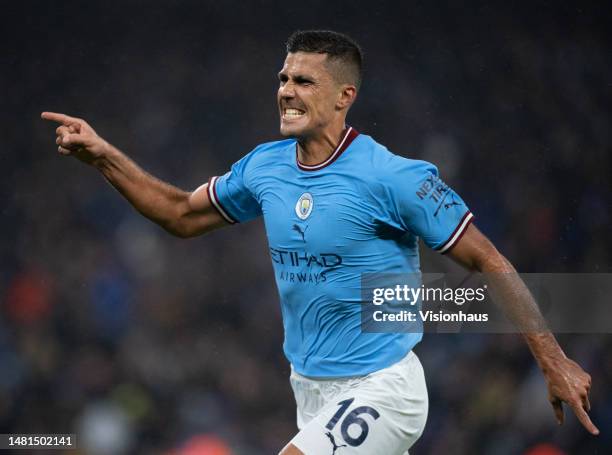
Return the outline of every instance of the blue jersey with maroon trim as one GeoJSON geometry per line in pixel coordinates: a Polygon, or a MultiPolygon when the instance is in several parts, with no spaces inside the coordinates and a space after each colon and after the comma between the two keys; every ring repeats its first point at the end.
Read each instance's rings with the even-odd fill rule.
{"type": "Polygon", "coordinates": [[[422,333],[366,333],[361,331],[361,278],[363,273],[420,273],[417,239],[440,252],[446,252],[458,241],[472,219],[472,215],[460,197],[439,179],[436,167],[427,162],[403,158],[394,154],[368,136],[359,134],[349,127],[341,142],[329,158],[319,165],[307,166],[297,160],[297,145],[294,139],[262,144],[232,166],[229,173],[209,180],[208,193],[213,204],[229,223],[243,222],[263,215],[276,282],[279,290],[285,333],[284,352],[299,374],[314,377],[339,377],[363,375],[387,367],[404,357],[422,338],[422,333]]]}

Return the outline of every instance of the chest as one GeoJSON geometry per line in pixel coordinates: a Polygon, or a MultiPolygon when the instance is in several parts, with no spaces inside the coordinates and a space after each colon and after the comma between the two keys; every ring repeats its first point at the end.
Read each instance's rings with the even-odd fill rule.
{"type": "Polygon", "coordinates": [[[335,175],[326,177],[295,178],[281,181],[278,176],[261,187],[259,196],[270,247],[285,250],[304,250],[317,254],[336,253],[344,249],[351,248],[360,242],[376,237],[380,232],[381,224],[377,215],[378,209],[376,201],[363,182],[335,175]]]}

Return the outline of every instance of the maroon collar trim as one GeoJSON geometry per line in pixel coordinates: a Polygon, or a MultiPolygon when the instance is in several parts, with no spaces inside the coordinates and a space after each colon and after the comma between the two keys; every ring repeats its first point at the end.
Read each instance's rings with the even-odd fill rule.
{"type": "Polygon", "coordinates": [[[313,165],[307,165],[300,162],[298,156],[298,145],[296,142],[296,162],[299,169],[306,171],[313,171],[318,170],[330,165],[345,151],[352,142],[359,134],[353,127],[349,127],[338,145],[331,155],[324,161],[320,163],[313,165]]]}

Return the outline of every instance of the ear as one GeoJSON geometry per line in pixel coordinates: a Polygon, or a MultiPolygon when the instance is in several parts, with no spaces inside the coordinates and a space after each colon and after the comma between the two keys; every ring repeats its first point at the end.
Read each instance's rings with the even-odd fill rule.
{"type": "Polygon", "coordinates": [[[357,90],[355,86],[347,84],[343,84],[341,87],[341,91],[339,92],[338,97],[336,104],[336,109],[340,110],[347,109],[352,105],[356,98],[357,94],[357,90]]]}

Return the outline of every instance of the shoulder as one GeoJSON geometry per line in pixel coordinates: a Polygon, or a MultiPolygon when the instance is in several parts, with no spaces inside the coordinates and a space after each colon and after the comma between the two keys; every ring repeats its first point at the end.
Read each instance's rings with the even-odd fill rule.
{"type": "Polygon", "coordinates": [[[435,165],[427,161],[417,159],[413,159],[401,156],[391,151],[386,147],[367,135],[360,135],[361,140],[359,145],[362,150],[366,152],[368,166],[371,171],[371,177],[382,183],[397,183],[398,180],[405,183],[411,181],[417,182],[428,176],[438,176],[438,170],[435,165]]]}
{"type": "Polygon", "coordinates": [[[273,159],[278,158],[278,152],[283,151],[291,151],[293,154],[296,140],[294,139],[285,139],[287,140],[274,141],[263,143],[258,145],[250,152],[246,156],[253,160],[255,158],[260,159],[273,159]]]}
{"type": "Polygon", "coordinates": [[[268,167],[272,164],[282,162],[283,160],[283,155],[288,155],[294,152],[295,139],[288,139],[286,140],[266,142],[258,145],[234,164],[233,168],[242,172],[248,171],[252,171],[262,166],[268,167]]]}

